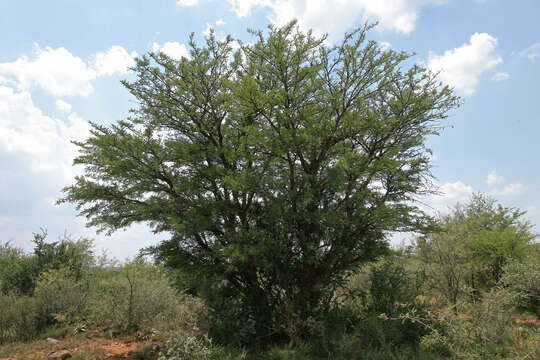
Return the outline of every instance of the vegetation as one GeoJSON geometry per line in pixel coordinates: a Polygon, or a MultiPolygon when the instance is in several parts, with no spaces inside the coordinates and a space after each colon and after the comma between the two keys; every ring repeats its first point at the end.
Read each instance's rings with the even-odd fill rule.
{"type": "Polygon", "coordinates": [[[476,193],[466,205],[457,205],[449,215],[444,216],[440,219],[441,231],[420,239],[417,246],[420,250],[420,255],[426,264],[427,271],[434,288],[451,303],[455,304],[464,297],[475,297],[483,290],[487,290],[500,282],[504,267],[508,262],[522,260],[530,249],[531,242],[536,238],[536,234],[531,232],[531,224],[521,219],[525,213],[517,209],[509,208],[497,205],[493,199],[476,193]]]}
{"type": "MultiPolygon", "coordinates": [[[[18,261],[39,264],[42,270],[36,274],[35,267],[29,267],[29,273],[23,274],[30,282],[32,286],[25,286],[21,289],[33,288],[29,293],[13,287],[5,287],[0,295],[0,344],[16,341],[26,341],[54,331],[59,336],[97,329],[107,330],[110,335],[133,333],[139,332],[146,333],[184,329],[193,331],[200,324],[198,318],[205,315],[205,308],[201,301],[190,296],[179,292],[171,287],[163,269],[139,259],[120,265],[101,259],[101,266],[93,255],[91,246],[92,242],[85,239],[74,241],[66,237],[58,242],[46,243],[44,234],[39,236],[33,255],[29,255],[6,244],[2,245],[3,251],[0,262],[5,263],[6,259],[13,263],[18,261]],[[64,258],[56,257],[52,263],[44,261],[42,249],[52,252],[65,254],[64,258]],[[79,262],[82,253],[87,255],[85,262],[79,262]],[[60,258],[64,264],[57,268],[53,266],[58,264],[60,258]],[[78,249],[82,251],[63,251],[63,249],[78,249]],[[73,264],[81,265],[74,272],[73,264]]],[[[0,283],[5,283],[14,278],[9,268],[2,267],[2,277],[0,283]]],[[[19,268],[14,267],[15,271],[20,275],[19,268]]]]}
{"type": "MultiPolygon", "coordinates": [[[[450,89],[440,86],[433,75],[416,66],[403,70],[409,55],[383,49],[366,38],[369,25],[346,36],[340,46],[328,47],[323,39],[299,31],[293,23],[281,28],[270,28],[269,33],[253,32],[257,40],[233,53],[232,38],[219,41],[211,34],[203,48],[191,41],[191,59],[174,60],[159,52],[139,59],[135,68],[137,80],[124,84],[140,102],[132,117],[109,127],[95,125],[90,139],[78,144],[82,152],[75,162],[85,165],[85,174],[65,190],[64,202],[75,202],[91,224],[111,232],[135,222],[149,222],[156,232],[170,232],[171,238],[124,263],[95,255],[91,240],[66,237],[49,243],[46,231],[34,236],[34,253],[26,253],[6,242],[0,245],[0,357],[12,356],[20,344],[31,349],[30,341],[52,337],[81,350],[81,338],[115,339],[140,345],[129,348],[132,359],[344,359],[530,359],[540,357],[540,247],[521,210],[505,207],[485,195],[476,194],[465,204],[459,204],[447,215],[433,218],[422,212],[414,201],[418,195],[429,193],[429,152],[424,143],[458,101],[450,89]],[[420,231],[417,242],[404,249],[390,249],[386,240],[390,231],[420,231]]],[[[99,351],[79,352],[75,358],[105,358],[99,351]]],[[[32,343],[42,349],[44,341],[32,343]]]]}
{"type": "MultiPolygon", "coordinates": [[[[419,238],[417,243],[404,249],[394,250],[350,272],[346,283],[332,293],[332,308],[306,319],[308,338],[296,343],[289,343],[273,338],[238,347],[235,337],[249,338],[250,332],[241,330],[252,325],[234,317],[239,302],[217,282],[211,296],[203,298],[187,294],[205,292],[210,284],[201,284],[197,287],[190,273],[183,274],[177,269],[166,270],[163,266],[138,259],[121,264],[104,257],[95,257],[89,240],[65,238],[49,244],[41,234],[35,248],[66,254],[60,267],[42,260],[42,271],[36,274],[34,265],[25,274],[17,264],[38,264],[39,251],[28,254],[7,244],[1,245],[0,264],[14,264],[11,268],[2,267],[0,284],[10,283],[16,273],[32,282],[30,293],[12,286],[4,287],[0,297],[0,343],[9,348],[8,344],[53,336],[67,343],[76,343],[79,335],[101,339],[130,337],[147,342],[131,352],[134,359],[450,359],[519,359],[534,358],[540,356],[539,285],[539,248],[527,224],[518,216],[506,226],[521,230],[512,251],[505,253],[499,280],[489,278],[493,273],[482,260],[484,255],[469,251],[470,238],[480,241],[473,225],[468,232],[455,225],[456,214],[466,214],[479,204],[490,204],[481,215],[491,219],[501,214],[522,214],[518,210],[498,206],[493,200],[479,194],[472,197],[469,203],[457,206],[450,215],[439,219],[439,232],[419,238]],[[450,264],[456,264],[465,275],[456,299],[449,295],[450,264]],[[215,322],[221,322],[221,328],[233,323],[230,334],[216,333],[215,322]],[[466,281],[473,272],[477,280],[475,289],[466,281]],[[63,252],[56,248],[61,245],[61,249],[77,249],[81,251],[63,252]],[[75,273],[71,264],[82,264],[75,273]],[[80,263],[81,254],[87,254],[86,261],[80,263]],[[446,250],[445,257],[435,255],[442,250],[446,250]]],[[[484,225],[482,242],[505,248],[506,237],[495,235],[484,225]]],[[[11,353],[0,351],[0,357],[11,353]]],[[[470,221],[467,216],[459,221],[470,221]]]]}
{"type": "MultiPolygon", "coordinates": [[[[370,25],[348,34],[339,46],[328,47],[323,39],[300,31],[293,22],[281,28],[270,28],[268,33],[253,31],[255,44],[244,44],[234,54],[230,37],[220,42],[211,34],[203,48],[191,41],[191,59],[174,60],[161,53],[142,57],[134,69],[138,80],[123,83],[140,104],[131,117],[109,127],[94,125],[91,138],[79,144],[81,155],[74,161],[87,169],[65,192],[64,201],[76,203],[90,223],[110,232],[137,222],[148,222],[156,232],[167,231],[173,236],[152,250],[166,266],[222,284],[216,291],[228,292],[235,299],[229,315],[239,320],[246,344],[271,337],[300,341],[310,333],[306,321],[330,310],[332,294],[343,283],[347,273],[380,254],[387,247],[386,236],[389,231],[428,230],[432,220],[417,207],[413,197],[424,194],[429,177],[429,151],[425,145],[426,137],[434,133],[447,112],[459,104],[449,87],[441,87],[433,75],[416,65],[403,70],[408,54],[385,50],[365,37],[370,25]]],[[[227,321],[225,332],[230,333],[233,323],[227,321]]],[[[209,296],[213,287],[202,292],[209,296]]]]}

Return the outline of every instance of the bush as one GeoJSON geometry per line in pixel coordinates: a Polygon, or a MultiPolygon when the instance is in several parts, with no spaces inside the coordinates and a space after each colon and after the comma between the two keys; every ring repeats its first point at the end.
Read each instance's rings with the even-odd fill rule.
{"type": "Polygon", "coordinates": [[[70,269],[64,268],[44,271],[38,278],[34,292],[34,298],[39,307],[40,321],[46,325],[65,324],[72,324],[84,318],[85,307],[88,296],[88,283],[81,281],[76,281],[70,274],[70,269]]]}
{"type": "Polygon", "coordinates": [[[11,293],[25,294],[28,295],[32,293],[34,285],[34,278],[38,272],[38,268],[34,258],[26,254],[20,249],[11,246],[9,242],[4,244],[0,244],[0,293],[4,294],[11,293]]]}
{"type": "Polygon", "coordinates": [[[73,240],[67,233],[56,242],[46,243],[47,231],[42,229],[42,234],[34,234],[34,255],[38,268],[38,273],[53,269],[67,269],[70,276],[77,281],[81,280],[85,272],[94,264],[93,247],[93,241],[82,237],[77,240],[73,240]]]}
{"type": "Polygon", "coordinates": [[[140,330],[144,331],[151,330],[196,329],[206,312],[202,302],[191,296],[179,293],[169,286],[168,280],[163,272],[155,266],[138,262],[133,262],[125,265],[118,273],[114,273],[98,282],[92,290],[91,303],[88,316],[92,323],[97,325],[112,322],[116,330],[122,332],[132,332],[140,330]]]}
{"type": "Polygon", "coordinates": [[[540,340],[540,334],[535,327],[529,327],[518,324],[513,320],[515,295],[503,288],[498,287],[485,294],[481,302],[470,304],[461,304],[460,309],[461,313],[456,315],[452,308],[448,308],[445,312],[441,312],[437,317],[428,320],[413,316],[410,320],[421,322],[431,329],[431,333],[425,336],[421,342],[422,348],[441,353],[449,353],[454,359],[472,359],[476,358],[485,359],[530,358],[538,358],[540,351],[538,347],[540,340]]]}
{"type": "Polygon", "coordinates": [[[25,253],[20,249],[13,247],[8,243],[0,244],[0,292],[5,294],[12,292],[28,295],[32,295],[39,275],[50,270],[66,269],[68,275],[76,281],[80,280],[84,277],[84,273],[94,264],[94,260],[92,248],[93,244],[91,240],[83,238],[76,240],[71,239],[68,235],[65,235],[56,242],[49,243],[45,242],[47,235],[47,231],[43,230],[41,234],[34,234],[34,253],[31,255],[25,253]]]}
{"type": "Polygon", "coordinates": [[[198,337],[187,335],[183,335],[174,338],[168,342],[165,350],[159,353],[158,360],[209,360],[213,358],[213,352],[212,350],[213,346],[211,341],[207,336],[198,337]]]}
{"type": "Polygon", "coordinates": [[[399,345],[408,345],[415,346],[426,332],[423,327],[410,321],[400,322],[392,320],[410,311],[423,314],[426,310],[423,302],[417,300],[422,297],[420,291],[423,285],[424,277],[418,269],[407,271],[402,260],[392,256],[388,256],[371,265],[366,270],[367,280],[364,275],[364,281],[353,280],[354,285],[369,289],[367,291],[359,289],[359,295],[355,301],[360,310],[355,332],[362,348],[373,348],[392,349],[399,345]]]}
{"type": "Polygon", "coordinates": [[[515,295],[516,301],[516,305],[523,310],[528,311],[540,317],[540,247],[536,246],[525,260],[520,262],[515,260],[508,263],[505,267],[501,281],[507,289],[515,295]]]}
{"type": "Polygon", "coordinates": [[[39,322],[39,307],[35,299],[28,296],[23,296],[12,294],[0,294],[0,344],[5,344],[10,342],[31,340],[38,335],[39,331],[42,326],[39,322]]]}

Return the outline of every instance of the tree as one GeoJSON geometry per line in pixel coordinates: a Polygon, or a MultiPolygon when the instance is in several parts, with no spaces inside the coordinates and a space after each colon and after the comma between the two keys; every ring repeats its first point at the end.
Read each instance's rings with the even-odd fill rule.
{"type": "Polygon", "coordinates": [[[6,243],[0,243],[0,294],[18,293],[19,294],[31,294],[34,286],[34,278],[37,272],[37,268],[36,263],[32,257],[25,254],[23,250],[13,246],[8,242],[6,243]]]}
{"type": "Polygon", "coordinates": [[[405,71],[401,68],[410,55],[380,48],[376,42],[365,40],[369,25],[346,35],[340,45],[328,46],[325,38],[301,32],[293,22],[281,28],[270,27],[268,32],[252,31],[256,41],[233,51],[233,39],[217,40],[213,34],[206,38],[206,46],[200,47],[190,38],[190,59],[173,60],[162,53],[151,53],[138,59],[134,70],[138,79],[123,83],[139,103],[132,116],[108,127],[94,124],[90,139],[78,143],[81,153],[74,163],[85,165],[85,175],[76,178],[76,183],[64,189],[66,196],[59,202],[74,202],[92,226],[111,232],[137,222],[148,222],[156,232],[169,232],[171,237],[152,250],[170,267],[180,268],[198,277],[220,280],[240,303],[241,315],[254,324],[253,332],[259,336],[285,332],[291,339],[299,339],[307,333],[306,319],[328,306],[332,292],[352,270],[387,246],[385,241],[388,231],[424,230],[432,223],[416,205],[415,196],[428,192],[426,185],[430,178],[429,151],[425,145],[425,137],[436,133],[441,119],[460,102],[448,87],[441,87],[433,75],[415,64],[405,71]]]}
{"type": "Polygon", "coordinates": [[[67,234],[59,238],[59,241],[47,243],[45,240],[48,234],[46,230],[42,229],[42,234],[35,233],[33,241],[35,245],[34,250],[35,260],[37,267],[37,273],[43,272],[49,270],[55,269],[56,270],[64,268],[68,270],[69,275],[77,282],[82,278],[84,271],[88,270],[94,263],[93,248],[93,240],[87,239],[82,237],[76,240],[74,240],[67,234]]]}
{"type": "Polygon", "coordinates": [[[441,227],[440,231],[418,239],[418,245],[420,257],[427,266],[428,278],[432,285],[446,301],[454,306],[454,310],[457,314],[456,304],[463,296],[467,294],[467,284],[473,274],[470,250],[465,240],[467,236],[467,229],[460,216],[447,215],[440,218],[439,223],[441,227]]]}
{"type": "Polygon", "coordinates": [[[27,254],[21,249],[12,246],[8,243],[0,244],[0,293],[6,294],[12,292],[29,295],[33,293],[36,284],[36,280],[41,273],[51,270],[59,270],[65,268],[74,281],[79,281],[82,277],[84,272],[88,270],[93,264],[93,241],[88,239],[82,238],[75,240],[71,239],[69,235],[66,234],[57,241],[46,243],[47,231],[41,228],[41,233],[35,233],[33,241],[35,245],[33,254],[27,254]]]}
{"type": "Polygon", "coordinates": [[[538,236],[531,231],[531,224],[521,218],[526,213],[516,208],[504,207],[491,198],[481,194],[474,194],[466,205],[457,204],[450,214],[440,218],[439,223],[442,231],[430,235],[419,242],[421,253],[431,269],[430,277],[443,296],[451,303],[455,305],[460,297],[472,291],[475,296],[481,291],[493,286],[498,283],[503,273],[504,266],[511,260],[519,261],[525,256],[532,242],[538,236]]]}

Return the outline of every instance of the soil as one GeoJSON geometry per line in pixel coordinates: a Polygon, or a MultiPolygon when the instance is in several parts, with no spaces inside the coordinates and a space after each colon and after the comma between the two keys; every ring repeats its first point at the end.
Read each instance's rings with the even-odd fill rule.
{"type": "Polygon", "coordinates": [[[134,352],[150,344],[150,342],[144,342],[128,341],[124,342],[120,341],[107,340],[102,338],[82,339],[67,338],[56,344],[47,343],[43,340],[25,344],[20,344],[10,349],[6,348],[0,350],[0,360],[44,359],[49,353],[63,349],[68,350],[74,357],[79,354],[86,355],[86,359],[129,359],[134,352]],[[6,352],[11,355],[5,357],[6,352]]]}

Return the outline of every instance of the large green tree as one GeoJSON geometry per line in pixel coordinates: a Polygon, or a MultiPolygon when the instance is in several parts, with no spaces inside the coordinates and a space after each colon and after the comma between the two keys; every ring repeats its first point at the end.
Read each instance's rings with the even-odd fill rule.
{"type": "Polygon", "coordinates": [[[370,25],[346,35],[338,46],[329,46],[326,40],[300,31],[293,22],[281,28],[270,28],[267,32],[253,31],[254,44],[242,44],[236,52],[232,38],[218,40],[211,34],[203,47],[190,40],[190,59],[174,60],[162,53],[151,53],[136,60],[136,81],[123,83],[139,103],[131,117],[110,126],[93,125],[92,136],[79,144],[81,153],[74,162],[85,166],[85,175],[76,178],[76,183],[64,189],[66,196],[60,202],[74,202],[90,224],[111,232],[137,222],[148,222],[156,232],[168,232],[173,236],[153,249],[168,264],[205,279],[217,279],[234,293],[247,323],[254,323],[253,332],[260,335],[282,332],[297,340],[307,333],[306,319],[326,306],[333,290],[350,271],[385,247],[389,231],[423,230],[431,221],[416,206],[415,197],[425,193],[430,178],[429,151],[425,145],[426,137],[435,133],[449,110],[458,105],[458,99],[420,66],[406,64],[411,55],[381,48],[376,42],[365,40],[370,25]]]}

